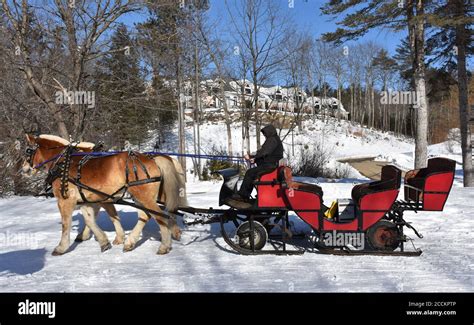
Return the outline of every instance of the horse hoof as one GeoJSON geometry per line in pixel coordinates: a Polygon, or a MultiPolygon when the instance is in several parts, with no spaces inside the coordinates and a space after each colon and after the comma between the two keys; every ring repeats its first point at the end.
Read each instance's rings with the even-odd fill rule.
{"type": "Polygon", "coordinates": [[[59,256],[64,254],[65,253],[55,250],[50,254],[53,256],[59,256]]]}
{"type": "Polygon", "coordinates": [[[163,255],[167,254],[171,251],[171,247],[167,247],[161,246],[160,247],[157,253],[159,255],[163,255]]]}
{"type": "Polygon", "coordinates": [[[127,252],[132,251],[135,247],[135,245],[124,245],[123,250],[123,252],[127,252]]]}
{"type": "Polygon", "coordinates": [[[112,249],[112,245],[108,242],[106,244],[101,246],[101,252],[104,252],[110,249],[111,247],[112,249]]]}

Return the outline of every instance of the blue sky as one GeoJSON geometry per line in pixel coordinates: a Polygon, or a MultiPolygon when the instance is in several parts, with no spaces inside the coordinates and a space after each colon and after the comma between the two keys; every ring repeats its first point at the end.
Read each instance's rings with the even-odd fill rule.
{"type": "MultiPolygon", "coordinates": [[[[331,17],[322,14],[320,8],[326,1],[324,0],[294,0],[292,9],[289,5],[291,0],[267,0],[272,2],[282,10],[288,13],[295,24],[297,24],[299,30],[303,30],[307,31],[316,38],[320,37],[323,33],[333,31],[337,28],[336,22],[331,20],[331,17]]],[[[385,29],[376,29],[369,32],[358,41],[364,41],[371,40],[382,46],[388,50],[390,54],[394,54],[397,46],[402,38],[405,37],[405,33],[394,33],[393,31],[385,29]]],[[[208,12],[209,17],[212,21],[218,20],[224,36],[226,31],[231,27],[231,23],[226,4],[226,0],[210,0],[210,8],[208,12]]],[[[136,23],[146,20],[146,12],[134,12],[124,16],[119,20],[130,26],[136,23]]],[[[229,0],[231,6],[234,0],[229,0]]]]}
{"type": "MultiPolygon", "coordinates": [[[[331,20],[331,17],[322,14],[320,8],[328,1],[322,0],[293,0],[293,7],[289,8],[292,0],[267,0],[272,2],[282,10],[287,12],[290,16],[295,24],[297,24],[299,30],[305,30],[318,39],[323,33],[328,32],[335,31],[337,27],[336,21],[331,20]]],[[[405,37],[406,33],[396,33],[387,29],[376,29],[369,32],[357,41],[364,41],[371,40],[385,48],[393,55],[395,50],[401,39],[405,37]]],[[[230,25],[231,23],[228,15],[228,11],[224,0],[210,0],[211,6],[209,12],[209,16],[213,19],[219,19],[224,30],[226,25],[230,25]]],[[[232,5],[234,0],[229,0],[229,4],[232,5]]]]}
{"type": "MultiPolygon", "coordinates": [[[[275,6],[279,6],[281,11],[289,16],[292,22],[296,25],[298,30],[302,31],[306,31],[316,39],[326,32],[335,31],[338,26],[336,22],[342,19],[343,16],[334,18],[329,16],[323,15],[320,9],[328,0],[265,0],[272,2],[275,6]]],[[[359,42],[372,41],[384,48],[388,51],[390,55],[395,55],[397,47],[406,36],[406,31],[400,31],[396,32],[387,28],[379,28],[371,30],[364,36],[355,41],[349,42],[343,45],[349,45],[349,52],[352,44],[359,42]]],[[[207,13],[210,20],[219,22],[217,27],[220,32],[223,39],[227,39],[231,45],[234,40],[228,33],[232,28],[232,23],[228,11],[228,7],[232,8],[235,1],[245,1],[241,0],[210,0],[210,8],[207,13]],[[227,1],[229,6],[225,5],[227,1]]],[[[134,24],[146,20],[146,10],[128,14],[122,17],[120,20],[130,26],[134,24]]],[[[468,59],[469,64],[468,69],[472,68],[472,58],[468,59]]]]}

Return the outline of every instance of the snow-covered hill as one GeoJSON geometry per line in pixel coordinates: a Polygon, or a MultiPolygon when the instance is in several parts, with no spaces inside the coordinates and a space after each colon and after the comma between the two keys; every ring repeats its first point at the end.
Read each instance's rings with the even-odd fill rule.
{"type": "MultiPolygon", "coordinates": [[[[391,163],[405,171],[414,169],[414,141],[410,138],[395,135],[390,132],[383,132],[354,125],[347,121],[331,118],[330,123],[326,123],[318,119],[305,121],[303,130],[299,132],[296,127],[292,140],[292,134],[285,129],[281,131],[281,137],[287,136],[283,139],[286,156],[290,163],[300,159],[301,149],[305,150],[317,148],[326,152],[330,157],[328,164],[328,168],[346,168],[349,173],[348,178],[354,179],[367,179],[344,161],[355,159],[373,159],[391,163]]],[[[212,154],[215,149],[226,153],[227,143],[226,125],[221,121],[204,124],[200,127],[201,139],[201,154],[212,154]]],[[[458,161],[455,185],[462,185],[462,164],[461,151],[459,143],[448,141],[429,146],[427,154],[431,157],[443,156],[458,161]]],[[[240,123],[232,126],[232,141],[235,155],[239,156],[242,152],[242,132],[240,123]]],[[[160,150],[167,152],[177,152],[178,148],[176,131],[174,130],[168,134],[168,139],[160,150]]],[[[193,142],[193,127],[186,127],[187,152],[194,153],[193,142]]],[[[255,128],[251,126],[251,152],[256,150],[255,128]]],[[[155,139],[151,134],[151,139],[145,149],[152,150],[155,139]]],[[[188,158],[187,163],[188,170],[193,167],[192,161],[188,158]]]]}

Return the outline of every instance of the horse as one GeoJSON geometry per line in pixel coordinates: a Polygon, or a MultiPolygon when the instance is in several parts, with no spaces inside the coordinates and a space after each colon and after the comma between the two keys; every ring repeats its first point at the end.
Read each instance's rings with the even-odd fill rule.
{"type": "MultiPolygon", "coordinates": [[[[185,187],[185,175],[182,167],[178,160],[166,155],[157,155],[152,158],[159,167],[162,173],[163,177],[162,181],[160,183],[160,187],[158,199],[158,202],[166,204],[167,210],[172,213],[169,221],[172,232],[172,238],[179,241],[181,237],[181,232],[174,214],[177,210],[178,207],[188,206],[185,187]],[[167,193],[176,193],[173,188],[167,190],[165,189],[168,185],[172,186],[177,184],[179,191],[179,195],[167,195],[167,193]]],[[[86,224],[81,233],[78,234],[76,241],[81,241],[91,239],[91,234],[90,229],[86,224]]],[[[96,220],[100,207],[95,207],[93,210],[93,214],[96,220]]],[[[117,227],[115,227],[116,232],[119,231],[117,227]]],[[[113,210],[115,210],[112,205],[113,210]]]]}
{"type": "MultiPolygon", "coordinates": [[[[96,204],[82,204],[80,207],[82,215],[97,215],[101,207],[106,211],[115,229],[116,235],[113,241],[113,245],[124,244],[125,233],[121,225],[119,216],[114,206],[110,204],[102,204],[98,203],[96,204]]],[[[21,163],[21,171],[23,176],[33,176],[38,170],[31,165],[29,159],[23,159],[21,163]]],[[[95,143],[85,142],[81,142],[74,145],[78,152],[92,152],[95,147],[95,143]]],[[[82,242],[88,240],[92,237],[90,230],[91,229],[86,226],[82,232],[77,235],[74,242],[82,242]]],[[[54,136],[56,140],[66,146],[70,145],[70,142],[62,138],[54,136]]]]}
{"type": "MultiPolygon", "coordinates": [[[[70,234],[73,211],[78,204],[97,204],[91,208],[96,210],[91,213],[84,213],[85,224],[95,235],[103,252],[111,248],[110,244],[106,235],[96,224],[95,218],[98,203],[102,205],[112,205],[115,199],[120,199],[126,192],[130,195],[139,207],[138,212],[139,216],[137,224],[125,241],[124,251],[129,251],[133,249],[146,222],[153,216],[159,224],[161,235],[161,244],[156,254],[166,254],[170,252],[172,245],[172,233],[181,233],[175,222],[169,222],[169,214],[164,213],[157,204],[160,188],[157,184],[161,179],[162,173],[155,160],[142,154],[134,152],[122,152],[88,160],[83,163],[83,157],[68,154],[71,144],[65,144],[64,139],[50,135],[43,135],[37,136],[26,134],[27,142],[35,148],[29,151],[29,164],[34,167],[45,166],[48,170],[48,174],[53,176],[51,182],[54,195],[58,201],[58,206],[62,220],[62,234],[60,242],[53,252],[54,256],[66,253],[70,245],[70,234]],[[80,174],[80,183],[74,178],[80,174]],[[58,168],[61,174],[54,173],[58,168]]],[[[162,195],[166,198],[165,206],[168,211],[176,210],[176,206],[180,192],[177,177],[169,177],[169,182],[164,182],[162,195]]]]}

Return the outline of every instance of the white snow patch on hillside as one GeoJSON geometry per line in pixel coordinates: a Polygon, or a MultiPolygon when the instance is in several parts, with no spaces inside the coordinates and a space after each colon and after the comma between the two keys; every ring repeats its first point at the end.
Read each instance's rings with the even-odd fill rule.
{"type": "MultiPolygon", "coordinates": [[[[341,159],[348,158],[387,156],[397,153],[411,152],[414,148],[412,141],[405,137],[399,137],[387,132],[382,132],[352,125],[349,121],[332,119],[329,124],[316,119],[305,121],[301,132],[296,128],[293,134],[286,129],[281,130],[280,135],[283,139],[285,154],[290,163],[299,161],[301,154],[308,150],[318,148],[328,153],[330,158],[327,168],[343,168],[349,171],[349,178],[365,178],[348,164],[337,162],[341,159]]],[[[227,147],[227,135],[225,123],[220,122],[209,122],[200,126],[201,144],[201,154],[213,154],[215,150],[226,153],[227,147]]],[[[235,156],[242,156],[242,138],[241,124],[237,123],[232,126],[232,140],[235,156]]],[[[176,130],[167,133],[167,140],[159,151],[166,152],[178,152],[176,130]]],[[[194,153],[193,140],[193,127],[186,127],[187,153],[194,153]]],[[[256,151],[256,142],[255,127],[251,126],[250,135],[251,152],[256,151]]],[[[156,139],[152,138],[145,150],[152,150],[156,139]]],[[[187,168],[189,172],[193,165],[192,160],[187,158],[187,168]]],[[[262,135],[262,144],[264,139],[262,135]]]]}

